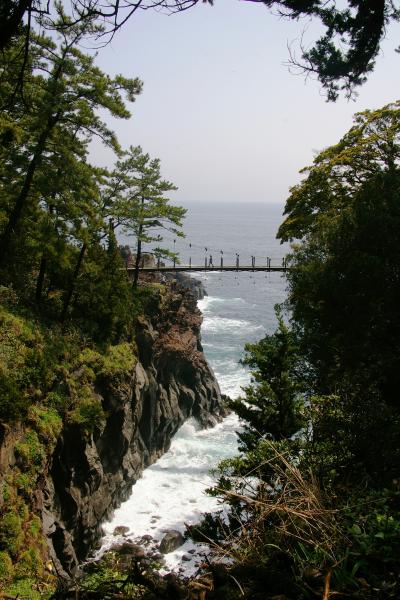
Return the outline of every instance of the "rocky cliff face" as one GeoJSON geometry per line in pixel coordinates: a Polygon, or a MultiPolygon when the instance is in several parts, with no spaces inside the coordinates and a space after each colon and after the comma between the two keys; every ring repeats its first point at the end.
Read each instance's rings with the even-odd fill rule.
{"type": "Polygon", "coordinates": [[[171,438],[188,417],[194,416],[205,426],[213,424],[224,414],[219,388],[214,376],[203,355],[200,340],[201,313],[197,310],[195,297],[173,286],[163,301],[162,306],[151,318],[140,318],[137,330],[138,361],[133,372],[114,380],[101,380],[95,383],[107,416],[104,426],[90,435],[84,434],[78,424],[65,427],[54,451],[50,471],[44,486],[42,509],[44,528],[50,543],[50,551],[57,569],[62,573],[72,574],[100,538],[101,524],[121,502],[129,496],[131,488],[144,469],[164,453],[169,447],[171,438]]]}

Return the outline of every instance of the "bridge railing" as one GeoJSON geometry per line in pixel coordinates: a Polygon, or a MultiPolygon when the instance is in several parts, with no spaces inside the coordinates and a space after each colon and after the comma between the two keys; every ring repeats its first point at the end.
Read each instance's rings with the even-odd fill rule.
{"type": "MultiPolygon", "coordinates": [[[[180,261],[176,254],[172,260],[172,264],[166,264],[152,252],[145,252],[143,255],[143,261],[139,268],[142,271],[154,272],[157,271],[253,271],[284,271],[288,269],[288,266],[286,257],[280,258],[250,256],[250,262],[241,262],[239,253],[235,253],[235,260],[227,262],[222,249],[218,258],[214,263],[213,255],[207,253],[204,257],[204,262],[195,262],[190,255],[186,262],[180,261]],[[149,255],[153,258],[148,260],[149,255]],[[147,262],[144,258],[147,257],[147,262]]],[[[135,257],[134,253],[129,253],[129,257],[126,255],[126,268],[130,270],[134,269],[134,265],[135,257]]]]}

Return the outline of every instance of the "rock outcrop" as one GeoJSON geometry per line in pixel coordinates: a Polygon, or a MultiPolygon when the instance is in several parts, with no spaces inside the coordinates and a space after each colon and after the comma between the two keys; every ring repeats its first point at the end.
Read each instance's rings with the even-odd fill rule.
{"type": "Polygon", "coordinates": [[[201,313],[197,310],[195,297],[173,284],[151,318],[139,318],[137,330],[138,361],[133,372],[114,380],[101,380],[95,383],[107,418],[103,427],[92,434],[84,434],[78,425],[65,426],[54,451],[50,470],[44,487],[42,511],[44,528],[49,541],[52,558],[59,573],[72,574],[100,539],[101,523],[110,516],[113,510],[130,495],[132,486],[140,476],[144,468],[152,463],[168,449],[172,437],[187,418],[193,415],[204,426],[212,425],[225,414],[218,385],[203,355],[200,340],[201,313]]]}
{"type": "Polygon", "coordinates": [[[196,299],[202,299],[208,295],[203,284],[199,279],[195,278],[184,272],[177,272],[175,273],[166,273],[164,276],[167,281],[171,281],[175,280],[180,286],[189,291],[194,295],[196,299]]]}

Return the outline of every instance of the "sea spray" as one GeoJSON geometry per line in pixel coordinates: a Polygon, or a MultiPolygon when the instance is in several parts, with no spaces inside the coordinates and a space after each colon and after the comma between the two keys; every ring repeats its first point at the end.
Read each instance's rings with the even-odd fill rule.
{"type": "MultiPolygon", "coordinates": [[[[155,541],[160,541],[167,531],[171,529],[184,532],[186,524],[195,524],[199,522],[203,513],[216,511],[219,507],[218,500],[204,493],[206,489],[215,483],[209,472],[221,460],[237,453],[237,437],[238,421],[236,416],[231,414],[221,423],[211,429],[199,430],[195,421],[191,419],[186,422],[172,440],[170,450],[154,464],[144,471],[143,475],[133,488],[132,496],[116,510],[112,521],[104,525],[105,533],[102,550],[108,549],[114,544],[127,539],[139,540],[143,535],[151,535],[155,541]],[[112,535],[117,526],[129,527],[129,531],[122,537],[112,535]]],[[[184,561],[185,571],[189,572],[194,568],[198,557],[187,552],[195,546],[189,541],[176,551],[165,556],[167,569],[174,569],[179,566],[183,555],[189,560],[184,561]]]]}

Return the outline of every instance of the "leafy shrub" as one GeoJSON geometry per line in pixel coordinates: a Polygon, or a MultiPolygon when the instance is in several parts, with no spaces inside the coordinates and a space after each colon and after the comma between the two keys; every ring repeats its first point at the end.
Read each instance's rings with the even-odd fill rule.
{"type": "Polygon", "coordinates": [[[35,429],[46,441],[55,443],[62,429],[62,421],[58,413],[54,408],[50,408],[39,406],[32,406],[29,411],[28,417],[30,422],[34,425],[35,429]]]}
{"type": "Polygon", "coordinates": [[[70,418],[71,422],[79,424],[86,433],[91,434],[97,429],[101,429],[104,424],[106,416],[102,407],[100,399],[97,397],[88,397],[81,401],[74,411],[70,412],[70,418]]]}
{"type": "Polygon", "coordinates": [[[1,373],[1,367],[0,369],[0,410],[1,420],[6,421],[13,421],[21,419],[26,415],[29,402],[15,379],[11,376],[1,373]]]}
{"type": "Polygon", "coordinates": [[[8,552],[4,551],[0,551],[0,583],[3,583],[11,581],[13,577],[13,566],[12,561],[8,552]]]}
{"type": "Polygon", "coordinates": [[[43,562],[39,552],[36,548],[32,547],[22,552],[16,565],[15,570],[15,575],[17,578],[36,577],[42,572],[43,568],[43,562]]]}
{"type": "Polygon", "coordinates": [[[21,547],[23,540],[22,522],[21,517],[12,511],[7,511],[2,517],[0,521],[0,549],[8,551],[12,557],[15,557],[18,553],[21,547]]]}
{"type": "Polygon", "coordinates": [[[5,591],[10,597],[26,600],[49,600],[53,595],[51,590],[43,591],[34,578],[28,577],[29,578],[18,579],[6,586],[5,591]]]}
{"type": "Polygon", "coordinates": [[[25,435],[23,441],[16,444],[15,451],[21,470],[30,473],[35,473],[42,468],[45,457],[45,450],[37,435],[36,431],[30,430],[25,435]]]}
{"type": "Polygon", "coordinates": [[[6,286],[0,285],[0,304],[15,305],[18,303],[18,296],[16,292],[13,288],[12,286],[6,286]]]}
{"type": "Polygon", "coordinates": [[[100,372],[102,376],[109,378],[121,374],[131,374],[137,361],[134,344],[126,342],[117,345],[109,346],[106,353],[102,356],[102,363],[100,372]]]}
{"type": "Polygon", "coordinates": [[[42,524],[40,519],[38,516],[34,516],[30,522],[28,531],[30,536],[34,539],[38,538],[42,530],[42,524]]]}

